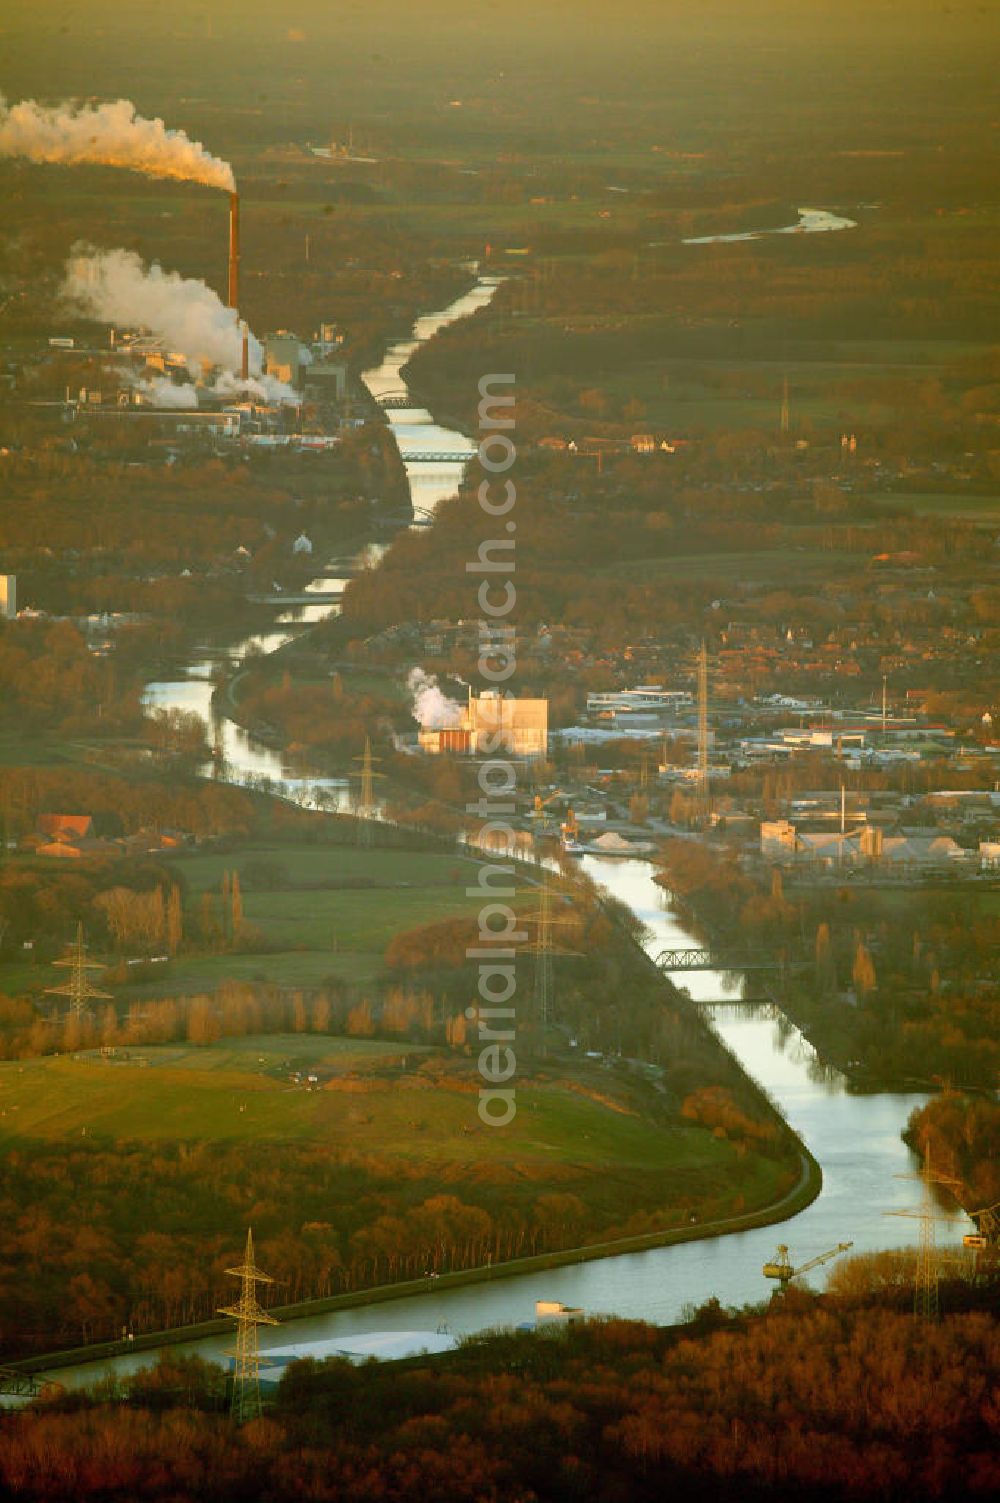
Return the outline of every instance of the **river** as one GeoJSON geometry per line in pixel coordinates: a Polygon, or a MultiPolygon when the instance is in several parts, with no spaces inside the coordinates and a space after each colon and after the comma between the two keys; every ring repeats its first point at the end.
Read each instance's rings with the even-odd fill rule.
{"type": "Polygon", "coordinates": [[[840,231],[857,227],[857,222],[823,209],[798,208],[799,220],[793,225],[742,232],[717,234],[684,239],[682,244],[695,245],[752,241],[767,235],[811,234],[840,231]]]}
{"type": "MultiPolygon", "coordinates": [[[[143,701],[149,709],[174,708],[198,714],[205,721],[222,763],[218,770],[208,763],[202,770],[207,775],[217,774],[234,783],[267,785],[300,805],[348,812],[352,804],[348,781],[311,773],[308,766],[290,765],[284,753],[215,711],[213,700],[216,674],[251,656],[273,653],[293,638],[299,628],[339,613],[339,604],[326,600],[314,606],[298,605],[276,614],[274,629],[238,640],[219,640],[210,655],[188,665],[184,678],[148,683],[143,701]]],[[[491,300],[501,279],[486,275],[445,309],[417,320],[409,337],[391,346],[380,365],[364,372],[361,377],[374,399],[401,399],[407,392],[400,371],[416,349],[447,325],[472,314],[491,300]]],[[[400,450],[409,454],[471,452],[470,440],[463,434],[440,426],[426,408],[402,406],[387,410],[387,418],[400,450]]],[[[404,464],[417,523],[429,521],[441,501],[456,494],[466,463],[412,458],[404,464]]],[[[353,573],[377,561],[385,545],[369,541],[356,555],[331,560],[303,593],[341,594],[353,573]]]]}
{"type": "MultiPolygon", "coordinates": [[[[668,1323],[714,1294],[726,1305],[760,1301],[771,1288],[760,1272],[780,1241],[789,1243],[794,1264],[849,1240],[857,1252],[915,1243],[918,1223],[885,1215],[919,1204],[921,1185],[897,1176],[913,1174],[917,1164],[899,1137],[911,1111],[927,1099],[923,1093],[852,1094],[842,1074],[823,1066],[798,1030],[772,1011],[721,1005],[708,1010],[720,1037],[772,1098],[823,1167],[823,1191],[810,1207],[778,1226],[428,1293],[293,1322],[270,1340],[273,1345],[390,1330],[432,1331],[444,1324],[455,1334],[531,1320],[537,1299],[558,1300],[587,1310],[668,1323]]],[[[673,914],[648,862],[586,856],[580,862],[585,874],[623,902],[647,925],[649,954],[696,942],[673,914]]],[[[263,776],[283,785],[286,795],[306,804],[315,801],[315,780],[292,777],[280,754],[224,721],[225,775],[237,783],[263,776]]],[[[485,279],[449,308],[416,324],[413,338],[392,347],[382,365],[363,378],[376,397],[401,391],[400,369],[419,342],[490,300],[496,283],[485,279]]],[[[192,664],[186,679],[149,685],[148,703],[210,713],[212,660],[192,664]]],[[[464,436],[439,428],[425,409],[400,407],[391,412],[392,425],[406,445],[448,450],[469,444],[464,436]]],[[[49,1373],[71,1387],[92,1382],[111,1366],[124,1372],[155,1361],[153,1351],[49,1373]]],[[[463,467],[432,477],[416,464],[407,468],[428,512],[455,489],[463,467]]],[[[682,977],[693,997],[712,1000],[725,996],[729,977],[708,971],[682,977]]],[[[937,1225],[938,1242],[955,1245],[974,1226],[959,1210],[937,1225]]],[[[219,1336],[172,1348],[219,1360],[232,1338],[219,1336]]],[[[347,788],[326,779],[344,805],[347,788]]],[[[331,589],[332,568],[316,588],[331,589]]],[[[264,636],[256,650],[273,650],[270,637],[264,636]]],[[[273,646],[287,638],[278,626],[273,646]]],[[[228,649],[229,661],[247,648],[228,649]]]]}

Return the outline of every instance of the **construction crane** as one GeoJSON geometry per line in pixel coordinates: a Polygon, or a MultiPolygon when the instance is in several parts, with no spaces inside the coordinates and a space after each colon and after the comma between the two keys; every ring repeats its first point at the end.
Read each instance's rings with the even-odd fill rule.
{"type": "Polygon", "coordinates": [[[556,789],[544,797],[539,793],[534,795],[533,817],[537,818],[541,816],[547,805],[554,800],[564,796],[562,789],[556,789]]]}
{"type": "Polygon", "coordinates": [[[783,1293],[790,1281],[827,1262],[854,1246],[852,1241],[840,1243],[835,1247],[811,1259],[798,1267],[793,1267],[788,1256],[789,1250],[786,1244],[778,1244],[776,1259],[763,1265],[762,1272],[765,1277],[778,1280],[783,1293]]]}
{"type": "Polygon", "coordinates": [[[533,807],[530,812],[530,816],[536,823],[536,835],[550,837],[557,833],[556,811],[547,807],[554,802],[568,797],[563,790],[557,788],[544,796],[540,793],[534,794],[533,807]]]}
{"type": "Polygon", "coordinates": [[[967,1212],[969,1217],[976,1223],[977,1232],[963,1236],[963,1246],[975,1249],[995,1248],[1000,1246],[1000,1201],[992,1205],[967,1212]]]}

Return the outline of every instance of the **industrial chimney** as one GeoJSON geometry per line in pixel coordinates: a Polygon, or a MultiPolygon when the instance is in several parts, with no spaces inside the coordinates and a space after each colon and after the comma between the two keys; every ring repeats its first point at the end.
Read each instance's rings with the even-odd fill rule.
{"type": "Polygon", "coordinates": [[[234,191],[230,196],[229,262],[228,267],[228,306],[237,310],[239,303],[239,272],[240,250],[239,215],[239,195],[234,191]]]}

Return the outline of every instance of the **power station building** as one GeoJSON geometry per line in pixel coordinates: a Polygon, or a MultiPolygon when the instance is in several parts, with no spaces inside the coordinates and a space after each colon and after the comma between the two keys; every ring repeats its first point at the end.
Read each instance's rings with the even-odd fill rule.
{"type": "Polygon", "coordinates": [[[444,753],[479,756],[506,755],[533,760],[543,760],[547,757],[548,703],[546,699],[524,699],[504,696],[493,690],[474,697],[470,689],[467,707],[454,722],[441,726],[421,726],[418,739],[421,750],[432,755],[444,753]]]}
{"type": "Polygon", "coordinates": [[[347,394],[348,384],[348,367],[346,362],[340,359],[323,358],[306,367],[304,375],[305,394],[307,399],[330,405],[342,404],[347,394]]]}
{"type": "Polygon", "coordinates": [[[296,388],[301,386],[304,368],[311,363],[311,352],[302,343],[297,336],[284,330],[266,335],[264,342],[266,373],[296,388]]]}

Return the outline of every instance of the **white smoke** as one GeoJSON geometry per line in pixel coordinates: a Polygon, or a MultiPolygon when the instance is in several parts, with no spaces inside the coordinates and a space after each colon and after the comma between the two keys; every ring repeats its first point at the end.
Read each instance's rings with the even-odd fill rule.
{"type": "Polygon", "coordinates": [[[443,692],[434,676],[417,667],[411,670],[407,678],[407,686],[412,696],[412,715],[422,727],[434,729],[457,726],[462,722],[463,706],[443,692]]]}
{"type": "Polygon", "coordinates": [[[272,375],[264,373],[246,378],[232,371],[221,371],[210,386],[206,388],[209,394],[217,397],[237,399],[254,398],[266,403],[280,403],[298,406],[302,400],[294,388],[272,375]]]}
{"type": "Polygon", "coordinates": [[[208,153],[201,143],[192,141],[181,129],[168,129],[160,118],[149,120],[137,114],[134,104],[124,99],[97,105],[83,105],[70,101],[50,108],[30,99],[11,106],[0,95],[0,156],[21,156],[36,162],[71,164],[95,163],[123,167],[151,177],[195,182],[231,192],[236,190],[234,176],[229,163],[208,153]]]}
{"type": "MultiPolygon", "coordinates": [[[[70,257],[61,293],[71,310],[84,316],[120,326],[145,328],[165,341],[171,350],[181,353],[192,363],[207,361],[229,371],[239,371],[242,359],[242,334],[235,315],[204,282],[165,271],[155,263],[147,268],[136,253],[122,249],[103,251],[78,244],[70,257]]],[[[252,373],[260,373],[262,362],[261,346],[251,334],[249,341],[249,366],[252,373]]]]}
{"type": "Polygon", "coordinates": [[[132,383],[134,390],[146,398],[151,404],[160,409],[183,410],[197,409],[198,401],[196,390],[191,383],[176,383],[168,377],[154,375],[135,379],[132,383]]]}

